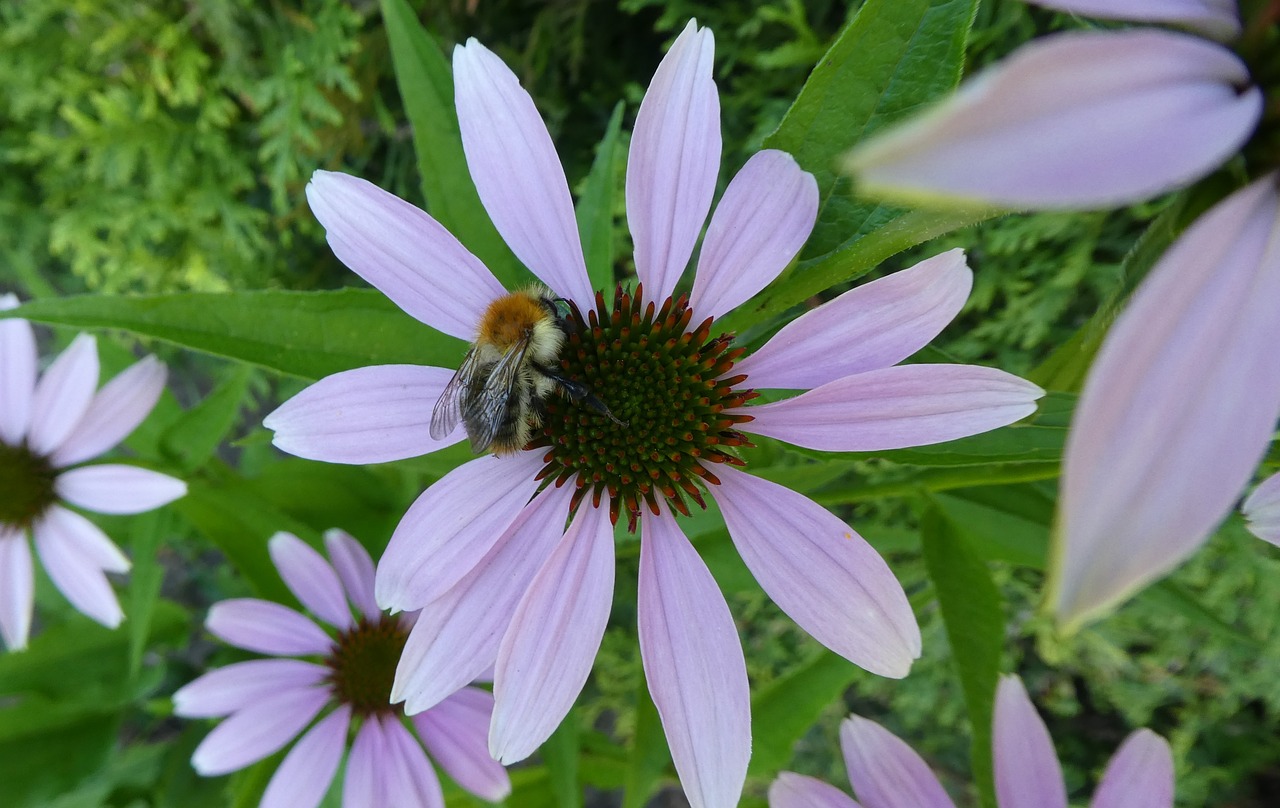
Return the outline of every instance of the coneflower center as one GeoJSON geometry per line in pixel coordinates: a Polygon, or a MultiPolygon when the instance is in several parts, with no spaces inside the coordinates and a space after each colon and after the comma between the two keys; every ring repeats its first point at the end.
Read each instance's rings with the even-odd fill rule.
{"type": "Polygon", "coordinates": [[[350,705],[358,715],[387,714],[399,708],[391,706],[390,695],[396,669],[409,633],[398,618],[385,617],[375,622],[362,618],[356,627],[340,634],[334,652],[325,660],[331,671],[329,680],[338,701],[350,705]]]}
{"type": "Polygon", "coordinates": [[[632,293],[617,287],[610,306],[598,291],[594,310],[584,317],[576,304],[570,303],[569,333],[559,361],[565,377],[580,382],[609,409],[612,419],[587,400],[573,401],[559,395],[547,399],[544,426],[529,448],[545,450],[545,465],[539,476],[561,486],[572,480],[577,487],[573,501],[574,509],[589,495],[596,506],[607,500],[612,521],[625,512],[632,532],[644,506],[656,514],[662,499],[677,513],[689,515],[688,499],[705,508],[703,490],[720,482],[711,469],[717,463],[743,464],[735,450],[750,443],[736,427],[752,417],[728,412],[756,396],[755,391],[741,387],[747,376],[729,373],[743,349],[733,348],[731,335],[713,334],[711,317],[690,329],[693,316],[686,297],[668,298],[659,306],[644,300],[641,285],[632,293]]]}
{"type": "Polygon", "coordinates": [[[32,453],[25,445],[11,446],[0,442],[0,524],[24,528],[28,527],[57,500],[54,485],[57,474],[46,458],[32,453]]]}

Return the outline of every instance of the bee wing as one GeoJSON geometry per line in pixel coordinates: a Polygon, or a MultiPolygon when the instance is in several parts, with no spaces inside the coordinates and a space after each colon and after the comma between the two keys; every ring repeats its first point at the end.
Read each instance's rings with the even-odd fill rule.
{"type": "Polygon", "coordinates": [[[444,440],[455,428],[461,419],[460,403],[463,391],[469,388],[475,379],[479,366],[476,350],[472,348],[464,357],[457,371],[443,390],[433,409],[430,425],[430,436],[436,440],[444,440]]]}
{"type": "Polygon", "coordinates": [[[523,338],[511,347],[493,366],[478,395],[467,401],[462,413],[467,422],[472,449],[477,453],[485,451],[492,443],[502,425],[507,419],[512,395],[520,383],[520,376],[525,357],[531,344],[531,339],[523,338]]]}

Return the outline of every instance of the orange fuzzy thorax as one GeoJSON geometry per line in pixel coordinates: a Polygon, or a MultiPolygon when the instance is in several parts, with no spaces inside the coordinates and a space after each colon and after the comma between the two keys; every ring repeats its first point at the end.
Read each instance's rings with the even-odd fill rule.
{"type": "Polygon", "coordinates": [[[546,311],[541,301],[530,293],[521,291],[512,293],[495,300],[489,305],[480,321],[478,328],[478,342],[487,343],[503,352],[529,335],[539,322],[547,318],[546,311]]]}

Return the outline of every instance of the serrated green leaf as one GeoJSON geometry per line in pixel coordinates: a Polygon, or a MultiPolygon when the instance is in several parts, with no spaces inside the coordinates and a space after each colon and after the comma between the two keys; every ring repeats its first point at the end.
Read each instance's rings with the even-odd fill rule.
{"type": "Polygon", "coordinates": [[[817,720],[823,710],[839,699],[844,690],[864,672],[847,660],[824,649],[755,694],[752,700],[752,755],[748,774],[772,778],[789,763],[796,743],[817,720]]]}
{"type": "Polygon", "coordinates": [[[670,753],[657,709],[649,693],[646,680],[641,674],[636,698],[635,730],[628,756],[624,781],[623,808],[643,808],[656,787],[661,776],[671,762],[670,753]]]}
{"type": "Polygon", "coordinates": [[[249,366],[236,365],[229,368],[221,382],[201,401],[186,411],[162,432],[161,443],[163,451],[175,460],[188,474],[202,466],[211,457],[235,424],[253,372],[249,366]]]}
{"type": "Polygon", "coordinates": [[[598,146],[592,166],[584,183],[582,194],[576,206],[576,218],[583,245],[584,256],[592,289],[608,290],[614,285],[613,259],[613,213],[617,198],[616,165],[619,154],[619,142],[624,104],[620,101],[615,106],[603,137],[598,146]]]}

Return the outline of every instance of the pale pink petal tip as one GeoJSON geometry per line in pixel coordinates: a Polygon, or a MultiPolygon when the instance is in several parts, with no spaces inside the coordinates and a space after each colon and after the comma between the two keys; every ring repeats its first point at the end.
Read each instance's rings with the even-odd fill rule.
{"type": "Polygon", "coordinates": [[[215,727],[193,753],[192,766],[203,776],[216,776],[243,768],[279,750],[305,728],[331,698],[327,688],[291,689],[263,698],[235,713],[215,727]]]}
{"type": "Polygon", "coordinates": [[[849,775],[856,797],[867,806],[910,806],[914,808],[954,808],[954,804],[926,763],[909,745],[875,722],[853,715],[841,724],[840,733],[841,745],[849,775]]]}
{"type": "Polygon", "coordinates": [[[1280,547],[1280,472],[1270,476],[1255,489],[1244,502],[1241,509],[1246,520],[1248,529],[1256,536],[1280,547]]]}
{"type": "Polygon", "coordinates": [[[26,647],[28,641],[34,602],[34,568],[29,544],[23,531],[0,525],[0,636],[9,650],[20,650],[26,647]]]}
{"type": "Polygon", "coordinates": [[[268,542],[269,553],[283,580],[290,590],[306,608],[326,622],[340,629],[347,629],[354,625],[342,585],[336,572],[320,553],[292,534],[279,531],[268,542]]]}
{"type": "MultiPolygon", "coordinates": [[[[4,380],[0,387],[0,441],[12,446],[20,444],[26,436],[30,420],[32,401],[37,378],[38,357],[34,331],[26,319],[0,319],[0,379],[4,380]]],[[[0,299],[0,311],[18,306],[17,296],[9,294],[0,299]]]]}
{"type": "Polygon", "coordinates": [[[56,469],[94,458],[118,444],[143,422],[153,409],[164,389],[167,376],[166,366],[153,356],[147,356],[111,379],[96,393],[83,416],[49,460],[56,469]]]}
{"type": "Polygon", "coordinates": [[[833,786],[814,778],[790,772],[782,771],[771,785],[768,792],[768,808],[858,808],[858,804],[846,794],[833,786]]]}
{"type": "Polygon", "coordinates": [[[58,496],[72,504],[93,512],[108,514],[134,514],[149,511],[185,496],[187,489],[185,481],[148,469],[120,464],[102,464],[82,467],[63,472],[57,476],[54,487],[58,496]]]}
{"type": "Polygon", "coordinates": [[[873,137],[846,157],[845,169],[856,175],[860,189],[921,201],[944,199],[1014,208],[1090,209],[1129,204],[1192,182],[1220,165],[1248,139],[1260,117],[1264,100],[1239,58],[1221,46],[1193,36],[1152,29],[1059,34],[1034,41],[1003,62],[963,85],[959,92],[925,114],[873,137]]]}
{"type": "Polygon", "coordinates": [[[1001,808],[1066,808],[1067,802],[1065,787],[1059,762],[1047,729],[1032,704],[1020,680],[1015,676],[1003,676],[998,686],[994,717],[993,754],[996,790],[1001,808]]]}
{"type": "Polygon", "coordinates": [[[1112,758],[1095,793],[1091,808],[1173,808],[1175,781],[1172,755],[1169,745],[1162,737],[1147,729],[1140,729],[1131,734],[1112,758]]]}
{"type": "Polygon", "coordinates": [[[1027,0],[1035,4],[1065,12],[1103,19],[1115,19],[1136,22],[1164,23],[1182,26],[1218,41],[1229,42],[1241,34],[1241,24],[1235,0],[1027,0]]]}
{"type": "Polygon", "coordinates": [[[367,550],[351,535],[340,529],[335,528],[324,532],[324,540],[328,554],[351,602],[370,620],[379,619],[383,613],[376,603],[374,591],[375,565],[367,550]]]}

